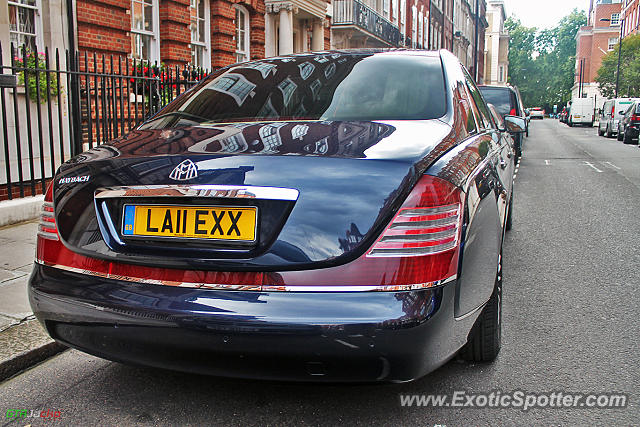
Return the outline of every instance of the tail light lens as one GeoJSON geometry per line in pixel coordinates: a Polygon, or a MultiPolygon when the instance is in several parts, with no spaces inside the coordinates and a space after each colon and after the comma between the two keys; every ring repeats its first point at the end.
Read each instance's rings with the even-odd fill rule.
{"type": "Polygon", "coordinates": [[[55,218],[54,211],[52,191],[52,185],[50,184],[46,192],[41,212],[37,235],[39,239],[59,240],[55,218]]]}
{"type": "Polygon", "coordinates": [[[517,109],[513,108],[511,109],[509,114],[513,116],[517,115],[516,114],[516,110],[517,109]]]}
{"type": "Polygon", "coordinates": [[[611,116],[614,117],[615,117],[615,106],[612,106],[611,111],[611,116]]]}
{"type": "Polygon", "coordinates": [[[640,116],[639,116],[635,114],[633,114],[630,119],[631,122],[640,122],[640,116]]]}

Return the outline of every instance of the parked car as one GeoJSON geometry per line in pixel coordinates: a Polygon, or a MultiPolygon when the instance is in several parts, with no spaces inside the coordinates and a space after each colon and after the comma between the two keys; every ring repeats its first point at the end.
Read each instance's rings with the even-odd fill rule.
{"type": "Polygon", "coordinates": [[[536,107],[530,109],[531,117],[531,119],[544,119],[545,112],[542,108],[538,107],[536,107]]]}
{"type": "Polygon", "coordinates": [[[619,121],[617,139],[624,142],[624,144],[638,144],[638,138],[640,127],[640,101],[634,101],[627,109],[626,111],[620,113],[621,117],[619,121]]]}
{"type": "Polygon", "coordinates": [[[567,122],[570,127],[580,124],[580,125],[593,126],[594,122],[595,101],[594,98],[574,98],[572,101],[568,117],[567,122]]]}
{"type": "MultiPolygon", "coordinates": [[[[478,87],[487,102],[493,104],[499,113],[503,116],[509,115],[521,117],[526,120],[525,110],[523,106],[520,94],[517,87],[509,86],[494,86],[482,85],[478,87]]],[[[516,154],[519,158],[522,154],[523,146],[523,134],[516,134],[515,139],[516,154]]],[[[528,125],[525,131],[528,135],[528,125]]]]}
{"type": "Polygon", "coordinates": [[[465,360],[492,361],[500,350],[503,234],[510,214],[515,157],[506,132],[524,133],[524,118],[507,115],[500,130],[471,77],[456,58],[446,51],[366,51],[291,55],[241,63],[217,70],[133,132],[74,157],[59,168],[46,194],[38,236],[36,262],[29,284],[29,297],[34,313],[55,340],[103,358],[173,369],[228,376],[314,381],[406,381],[422,376],[459,353],[465,360]]]}
{"type": "Polygon", "coordinates": [[[568,113],[568,109],[565,107],[559,115],[559,121],[566,124],[567,122],[568,113]]]}
{"type": "Polygon", "coordinates": [[[601,137],[605,135],[609,138],[618,133],[618,126],[621,115],[634,101],[640,100],[639,98],[617,98],[615,99],[607,100],[604,104],[598,127],[598,133],[601,137]]]}

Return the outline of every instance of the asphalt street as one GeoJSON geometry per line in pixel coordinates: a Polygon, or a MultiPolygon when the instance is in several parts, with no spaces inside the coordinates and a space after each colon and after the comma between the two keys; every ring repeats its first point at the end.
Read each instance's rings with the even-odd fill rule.
{"type": "Polygon", "coordinates": [[[52,424],[41,420],[8,420],[3,417],[8,409],[60,410],[59,424],[150,425],[339,425],[586,425],[636,425],[640,417],[639,395],[640,373],[639,330],[640,286],[640,148],[597,136],[596,128],[567,127],[554,120],[533,121],[516,180],[513,230],[507,234],[504,249],[503,346],[498,359],[490,365],[473,365],[454,360],[420,380],[400,385],[334,385],[296,384],[216,378],[127,366],[86,355],[74,350],[61,354],[0,385],[0,425],[52,424]],[[620,409],[540,408],[525,411],[515,408],[401,407],[399,394],[451,394],[461,389],[470,394],[521,390],[532,393],[559,391],[578,394],[616,392],[628,394],[628,407],[620,409]]]}

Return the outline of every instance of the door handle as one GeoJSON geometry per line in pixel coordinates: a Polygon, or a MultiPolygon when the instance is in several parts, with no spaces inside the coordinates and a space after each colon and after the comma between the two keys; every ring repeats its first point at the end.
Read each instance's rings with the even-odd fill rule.
{"type": "Polygon", "coordinates": [[[507,153],[507,158],[511,159],[510,158],[512,157],[512,153],[510,149],[507,153]]]}
{"type": "Polygon", "coordinates": [[[505,160],[504,159],[500,159],[500,166],[503,170],[504,169],[507,167],[507,164],[505,160]]]}

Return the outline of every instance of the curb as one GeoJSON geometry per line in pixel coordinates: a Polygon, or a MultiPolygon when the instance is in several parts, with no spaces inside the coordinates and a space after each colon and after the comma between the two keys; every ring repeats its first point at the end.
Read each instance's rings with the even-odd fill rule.
{"type": "Polygon", "coordinates": [[[67,347],[54,341],[49,336],[37,320],[30,320],[8,328],[0,332],[0,382],[4,381],[20,372],[33,366],[58,353],[67,349],[67,347]]]}
{"type": "Polygon", "coordinates": [[[38,196],[28,197],[12,200],[8,200],[0,202],[0,226],[4,226],[21,222],[32,220],[39,217],[42,206],[44,196],[40,195],[38,196]]]}

